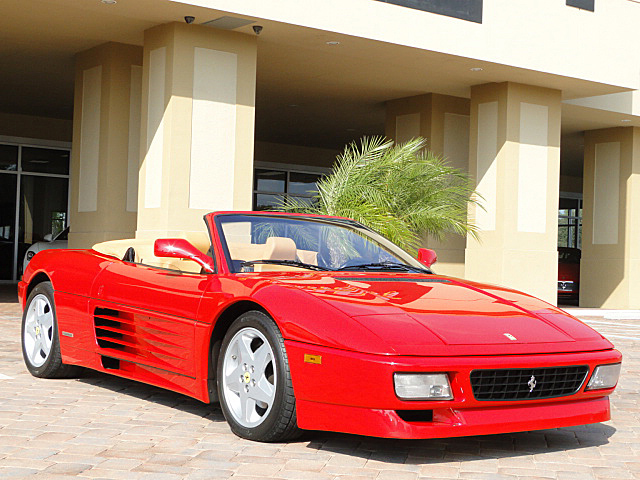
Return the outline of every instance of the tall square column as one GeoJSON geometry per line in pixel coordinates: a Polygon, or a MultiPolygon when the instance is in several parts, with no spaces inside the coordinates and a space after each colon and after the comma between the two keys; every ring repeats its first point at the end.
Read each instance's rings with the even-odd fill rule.
{"type": "Polygon", "coordinates": [[[559,198],[559,164],[561,101],[561,91],[507,82],[474,86],[471,91],[471,115],[470,172],[476,177],[477,191],[483,198],[484,209],[472,206],[469,213],[481,232],[479,241],[469,236],[467,240],[465,276],[469,279],[503,285],[527,292],[552,303],[557,300],[557,222],[559,198]]]}
{"type": "Polygon", "coordinates": [[[256,64],[257,46],[255,37],[235,32],[224,31],[203,26],[173,23],[155,27],[145,32],[142,107],[141,161],[139,183],[137,237],[144,238],[172,235],[180,231],[200,231],[204,230],[203,215],[213,210],[251,210],[252,193],[256,64]]]}
{"type": "Polygon", "coordinates": [[[582,251],[580,284],[580,306],[628,309],[640,309],[640,127],[626,127],[587,131],[585,135],[583,202],[582,251]]]}
{"type": "MultiPolygon", "coordinates": [[[[401,143],[420,136],[426,139],[428,148],[436,155],[446,157],[451,166],[468,172],[469,142],[469,99],[437,94],[426,94],[387,101],[386,106],[386,137],[401,143]]],[[[466,238],[459,235],[449,234],[441,241],[431,238],[423,240],[425,245],[436,250],[438,255],[438,262],[434,268],[440,274],[463,277],[464,273],[466,238]]]]}
{"type": "Polygon", "coordinates": [[[78,54],[76,58],[76,67],[72,154],[71,158],[70,223],[69,247],[74,248],[87,248],[100,241],[133,237],[136,228],[140,125],[140,110],[142,67],[142,47],[115,43],[107,43],[78,54]]]}

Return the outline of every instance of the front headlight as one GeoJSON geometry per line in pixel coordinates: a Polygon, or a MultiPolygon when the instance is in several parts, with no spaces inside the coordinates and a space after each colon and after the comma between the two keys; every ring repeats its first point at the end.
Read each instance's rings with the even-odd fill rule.
{"type": "Polygon", "coordinates": [[[618,381],[621,367],[620,363],[615,364],[601,365],[596,367],[591,377],[585,390],[592,390],[607,389],[615,387],[618,381]]]}
{"type": "Polygon", "coordinates": [[[450,384],[446,373],[394,373],[394,379],[395,393],[400,399],[407,400],[449,400],[453,399],[450,384]]]}

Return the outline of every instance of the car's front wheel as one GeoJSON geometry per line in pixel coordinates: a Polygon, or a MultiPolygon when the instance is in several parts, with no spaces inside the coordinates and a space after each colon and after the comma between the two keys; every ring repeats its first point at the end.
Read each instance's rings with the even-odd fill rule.
{"type": "Polygon", "coordinates": [[[300,434],[296,421],[295,401],[284,340],[275,322],[262,312],[251,311],[242,315],[231,325],[222,342],[217,369],[217,385],[222,411],[234,433],[244,438],[266,442],[282,441],[294,438],[300,434]]]}
{"type": "Polygon", "coordinates": [[[38,284],[29,295],[23,314],[22,323],[22,347],[23,357],[28,370],[32,375],[42,378],[61,378],[74,376],[79,373],[79,367],[63,364],[61,359],[57,320],[52,285],[47,281],[38,284]]]}

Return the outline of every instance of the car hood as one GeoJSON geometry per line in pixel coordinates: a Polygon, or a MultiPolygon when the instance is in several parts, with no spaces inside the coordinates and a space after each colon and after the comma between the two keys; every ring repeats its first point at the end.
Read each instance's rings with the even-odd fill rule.
{"type": "Polygon", "coordinates": [[[611,344],[599,334],[562,310],[536,298],[514,290],[436,275],[350,272],[347,274],[311,274],[286,278],[280,277],[277,281],[296,289],[300,289],[326,302],[381,339],[387,347],[388,352],[369,352],[403,355],[479,355],[553,353],[602,350],[612,348],[611,344]]]}

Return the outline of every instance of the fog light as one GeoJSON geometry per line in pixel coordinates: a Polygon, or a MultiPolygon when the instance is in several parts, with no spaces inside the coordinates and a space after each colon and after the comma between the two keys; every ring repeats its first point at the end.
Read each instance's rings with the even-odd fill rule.
{"type": "Polygon", "coordinates": [[[395,393],[399,398],[407,400],[451,400],[453,397],[447,374],[445,373],[429,373],[425,374],[419,373],[394,373],[394,379],[395,393]]]}
{"type": "Polygon", "coordinates": [[[35,252],[31,251],[28,251],[26,257],[27,255],[27,260],[30,260],[34,257],[32,256],[35,256],[35,252]]]}
{"type": "Polygon", "coordinates": [[[621,367],[620,363],[616,364],[602,365],[596,367],[586,388],[586,390],[590,390],[607,389],[615,387],[618,381],[621,367]]]}

